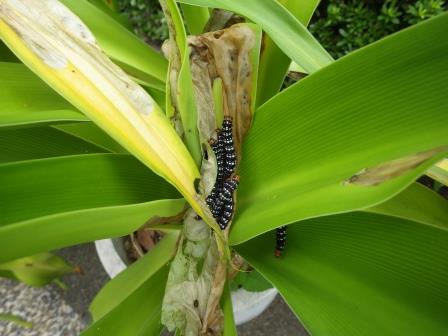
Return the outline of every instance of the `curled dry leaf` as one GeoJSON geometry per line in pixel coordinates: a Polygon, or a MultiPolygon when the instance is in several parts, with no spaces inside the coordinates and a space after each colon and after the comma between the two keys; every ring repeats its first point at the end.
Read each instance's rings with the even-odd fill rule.
{"type": "Polygon", "coordinates": [[[447,151],[448,147],[439,147],[434,149],[429,150],[412,155],[387,162],[374,167],[366,168],[362,170],[345,181],[344,184],[351,184],[365,186],[375,186],[401,175],[415,168],[436,155],[447,151]]]}
{"type": "Polygon", "coordinates": [[[211,229],[202,221],[197,220],[195,212],[189,209],[185,217],[183,235],[179,244],[177,253],[171,265],[163,301],[162,316],[162,322],[171,332],[178,328],[184,335],[198,335],[203,327],[203,320],[207,310],[209,298],[217,267],[220,260],[216,242],[212,237],[211,229]]]}
{"type": "MultiPolygon", "coordinates": [[[[216,128],[220,127],[223,117],[231,117],[233,121],[233,136],[237,160],[237,164],[241,159],[241,147],[244,136],[248,131],[251,125],[254,108],[259,51],[261,36],[261,32],[255,25],[247,24],[236,24],[229,28],[196,36],[189,37],[188,42],[190,49],[190,66],[196,99],[198,126],[201,142],[209,154],[207,158],[203,159],[201,171],[204,193],[209,194],[213,187],[216,177],[217,169],[215,156],[208,144],[208,140],[216,136],[216,128]]],[[[220,262],[215,265],[213,281],[211,285],[205,312],[202,318],[202,335],[219,335],[222,319],[222,312],[219,306],[219,302],[226,279],[227,271],[227,264],[220,262]]],[[[228,234],[229,225],[226,230],[228,234]]]]}
{"type": "MultiPolygon", "coordinates": [[[[172,121],[192,116],[185,115],[186,111],[195,114],[197,121],[194,127],[198,130],[200,142],[205,154],[201,164],[201,182],[199,186],[200,193],[204,195],[209,194],[215,182],[217,169],[215,156],[208,143],[209,139],[216,136],[216,128],[221,124],[223,116],[231,116],[233,120],[236,150],[239,154],[243,138],[251,124],[256,90],[255,86],[261,33],[254,25],[241,24],[216,32],[188,38],[188,46],[183,46],[184,29],[178,25],[178,12],[174,2],[167,0],[162,3],[170,28],[170,41],[165,44],[165,52],[170,60],[169,85],[169,100],[173,107],[171,114],[172,121]],[[195,108],[191,109],[180,99],[185,90],[194,90],[195,108]],[[180,75],[188,68],[189,79],[180,75]],[[185,55],[186,47],[190,53],[185,55]],[[216,106],[219,101],[223,106],[216,106]]],[[[162,309],[162,322],[171,330],[179,329],[183,334],[220,335],[223,316],[219,304],[227,273],[227,262],[217,247],[217,243],[206,224],[191,211],[188,211],[184,219],[182,241],[171,267],[162,309]]],[[[182,119],[183,133],[192,124],[182,119]]]]}
{"type": "Polygon", "coordinates": [[[220,79],[222,83],[223,104],[222,108],[224,116],[232,117],[234,126],[234,142],[238,158],[241,159],[241,148],[243,137],[250,128],[254,109],[259,49],[261,36],[261,31],[253,24],[237,24],[229,28],[196,36],[188,37],[188,43],[191,49],[190,59],[193,82],[197,101],[198,117],[198,127],[202,138],[207,140],[213,136],[216,128],[219,124],[215,117],[215,106],[213,88],[215,80],[220,79]]]}

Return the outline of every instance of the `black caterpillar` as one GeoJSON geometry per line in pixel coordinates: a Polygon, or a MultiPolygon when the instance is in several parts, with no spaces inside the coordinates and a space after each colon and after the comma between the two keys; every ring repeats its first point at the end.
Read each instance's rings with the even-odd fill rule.
{"type": "Polygon", "coordinates": [[[230,176],[234,172],[236,165],[236,158],[233,140],[232,129],[232,122],[230,118],[225,118],[223,122],[222,129],[221,133],[223,138],[224,144],[225,160],[225,164],[224,168],[226,176],[230,176]]]}
{"type": "Polygon", "coordinates": [[[286,244],[286,236],[287,226],[282,226],[276,229],[276,246],[275,255],[276,257],[280,257],[282,254],[285,248],[286,244]]]}
{"type": "Polygon", "coordinates": [[[239,182],[239,176],[235,176],[224,182],[223,187],[219,195],[217,200],[217,204],[220,208],[220,214],[217,218],[218,224],[223,231],[227,226],[233,214],[234,206],[233,198],[233,194],[236,190],[238,186],[239,182]]]}
{"type": "MultiPolygon", "coordinates": [[[[217,139],[211,139],[209,142],[211,147],[215,154],[217,163],[217,175],[214,187],[206,199],[208,205],[213,216],[222,230],[226,228],[232,217],[234,209],[233,193],[236,191],[239,183],[239,176],[233,176],[236,165],[236,155],[233,141],[232,124],[232,118],[226,117],[223,122],[222,129],[217,131],[217,139]]],[[[282,226],[276,229],[276,243],[275,256],[280,257],[285,249],[286,243],[286,226],[282,226]]]]}
{"type": "Polygon", "coordinates": [[[217,175],[214,187],[206,200],[211,212],[222,230],[226,228],[233,214],[234,207],[233,194],[237,188],[239,183],[239,176],[233,176],[236,165],[236,158],[233,140],[232,127],[232,118],[226,117],[223,122],[222,129],[217,131],[217,139],[211,139],[209,142],[215,154],[217,162],[217,175]]]}

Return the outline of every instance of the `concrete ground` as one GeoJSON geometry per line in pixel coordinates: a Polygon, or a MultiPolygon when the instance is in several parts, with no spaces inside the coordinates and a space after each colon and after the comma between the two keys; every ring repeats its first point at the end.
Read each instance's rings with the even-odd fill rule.
{"type": "Polygon", "coordinates": [[[43,288],[39,288],[31,287],[19,282],[7,279],[0,279],[0,335],[7,336],[78,336],[85,327],[87,321],[81,318],[60,295],[60,289],[55,285],[47,286],[43,288]],[[4,318],[15,318],[16,322],[9,322],[4,318]]]}
{"type": "MultiPolygon", "coordinates": [[[[64,278],[64,282],[71,288],[64,295],[66,300],[79,315],[86,317],[88,316],[87,309],[89,303],[102,286],[109,279],[101,265],[96,254],[94,244],[90,243],[61,250],[60,254],[72,263],[80,266],[83,270],[83,274],[79,276],[69,276],[64,278]]],[[[261,315],[255,319],[238,327],[238,336],[304,336],[308,334],[299,323],[293,314],[280,296],[278,296],[268,309],[261,315]]]]}
{"type": "MultiPolygon", "coordinates": [[[[28,329],[19,326],[15,323],[0,320],[0,336],[76,336],[90,321],[88,310],[89,304],[101,288],[109,279],[98,258],[93,243],[89,243],[61,250],[59,254],[74,265],[81,266],[82,274],[64,276],[62,280],[67,285],[68,289],[64,290],[55,285],[50,285],[43,288],[34,288],[18,282],[10,280],[0,279],[0,314],[11,314],[33,324],[32,328],[28,329]]],[[[264,313],[257,318],[238,327],[238,336],[284,336],[289,335],[306,336],[307,334],[279,295],[264,313]]],[[[163,335],[169,335],[166,331],[163,335]]]]}

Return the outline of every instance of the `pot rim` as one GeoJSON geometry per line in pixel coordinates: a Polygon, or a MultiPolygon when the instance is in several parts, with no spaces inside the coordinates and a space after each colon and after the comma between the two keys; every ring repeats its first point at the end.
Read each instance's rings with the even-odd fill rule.
{"type": "MultiPolygon", "coordinates": [[[[259,292],[250,292],[241,288],[231,292],[232,304],[234,313],[234,317],[236,325],[240,325],[253,319],[260,315],[272,302],[275,298],[278,292],[276,288],[272,288],[259,292]]],[[[102,265],[108,275],[112,279],[125,269],[127,265],[118,251],[114,243],[114,239],[103,239],[95,241],[95,246],[97,254],[102,265]]]]}

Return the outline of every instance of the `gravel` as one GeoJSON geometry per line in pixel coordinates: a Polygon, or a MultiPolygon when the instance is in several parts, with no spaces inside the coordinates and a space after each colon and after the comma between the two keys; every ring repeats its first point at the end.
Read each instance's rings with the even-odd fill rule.
{"type": "MultiPolygon", "coordinates": [[[[33,288],[17,282],[8,280],[0,280],[0,313],[11,313],[35,324],[32,329],[24,329],[10,322],[0,321],[0,335],[17,336],[70,336],[78,335],[82,329],[86,327],[90,321],[90,316],[88,312],[88,306],[96,294],[108,280],[108,276],[103,269],[96,254],[93,242],[59,250],[59,254],[75,265],[80,266],[82,270],[81,274],[65,276],[61,279],[69,288],[64,290],[54,285],[47,286],[43,288],[33,288]]],[[[238,336],[283,336],[287,335],[304,336],[308,335],[280,296],[277,297],[269,308],[257,318],[238,327],[238,336]]]]}
{"type": "Polygon", "coordinates": [[[27,322],[32,323],[32,327],[28,329],[11,322],[0,321],[0,335],[15,336],[74,336],[78,335],[87,323],[77,314],[63,298],[60,293],[60,289],[53,285],[42,288],[34,288],[15,281],[4,279],[0,279],[0,314],[11,314],[27,322]]]}

